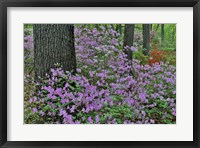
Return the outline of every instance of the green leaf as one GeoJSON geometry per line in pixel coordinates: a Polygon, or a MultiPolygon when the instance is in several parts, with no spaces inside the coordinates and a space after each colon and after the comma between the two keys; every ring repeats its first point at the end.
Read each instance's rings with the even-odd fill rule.
{"type": "Polygon", "coordinates": [[[69,85],[69,87],[73,92],[75,89],[73,86],[69,85]]]}

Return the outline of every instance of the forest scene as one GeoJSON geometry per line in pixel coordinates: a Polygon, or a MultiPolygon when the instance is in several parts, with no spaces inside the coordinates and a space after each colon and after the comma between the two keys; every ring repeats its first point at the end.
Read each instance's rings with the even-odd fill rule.
{"type": "Polygon", "coordinates": [[[176,124],[176,24],[24,24],[24,124],[176,124]]]}

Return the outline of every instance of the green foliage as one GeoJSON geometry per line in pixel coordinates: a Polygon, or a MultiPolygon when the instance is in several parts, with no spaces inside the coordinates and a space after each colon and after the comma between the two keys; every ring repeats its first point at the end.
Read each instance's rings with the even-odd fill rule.
{"type": "Polygon", "coordinates": [[[159,98],[157,99],[149,99],[149,102],[151,102],[157,105],[155,106],[157,107],[151,108],[146,108],[145,110],[146,114],[146,118],[150,118],[154,119],[155,123],[171,124],[175,124],[176,119],[172,116],[172,112],[173,112],[171,108],[170,107],[170,103],[165,101],[166,100],[160,100],[159,98]]]}
{"type": "Polygon", "coordinates": [[[172,50],[166,50],[164,51],[166,56],[165,57],[164,62],[169,63],[167,64],[174,65],[175,67],[176,63],[176,51],[172,50]]]}
{"type": "Polygon", "coordinates": [[[102,114],[100,118],[100,120],[103,122],[107,122],[105,121],[109,118],[115,118],[117,123],[119,124],[123,124],[124,120],[133,120],[134,118],[134,111],[132,107],[131,106],[123,105],[120,106],[114,105],[113,106],[105,107],[102,109],[102,114]]]}
{"type": "Polygon", "coordinates": [[[158,34],[156,38],[157,41],[155,42],[155,40],[153,41],[154,43],[158,43],[159,40],[159,42],[158,46],[163,50],[164,49],[174,49],[175,51],[176,47],[176,24],[164,24],[164,45],[161,46],[161,26],[160,24],[158,30],[157,28],[157,24],[153,24],[153,30],[156,30],[157,34],[158,34]]]}
{"type": "Polygon", "coordinates": [[[31,24],[24,24],[24,29],[33,29],[33,25],[31,24]]]}
{"type": "Polygon", "coordinates": [[[25,110],[24,120],[26,124],[34,124],[32,123],[43,124],[44,123],[44,119],[42,118],[40,118],[42,117],[38,115],[40,114],[35,113],[37,114],[33,114],[31,109],[29,108],[25,110]]]}
{"type": "Polygon", "coordinates": [[[137,52],[133,52],[133,58],[139,60],[141,64],[145,65],[146,64],[148,63],[149,57],[144,55],[141,51],[135,51],[137,52]]]}

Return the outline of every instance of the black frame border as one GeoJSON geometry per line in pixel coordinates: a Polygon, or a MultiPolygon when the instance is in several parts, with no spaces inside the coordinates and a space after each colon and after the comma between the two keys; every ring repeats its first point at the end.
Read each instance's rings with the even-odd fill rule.
{"type": "Polygon", "coordinates": [[[75,147],[73,148],[90,147],[94,148],[101,147],[139,147],[143,148],[152,147],[167,147],[174,148],[178,147],[191,148],[195,148],[200,147],[200,100],[199,102],[200,94],[199,88],[200,82],[199,78],[200,74],[200,56],[200,0],[0,0],[0,64],[0,146],[3,148],[17,148],[26,147],[31,148],[35,147],[39,148],[44,147],[75,147]],[[25,141],[7,141],[7,7],[193,7],[193,136],[194,140],[192,141],[133,141],[122,142],[122,141],[84,141],[25,141]]]}

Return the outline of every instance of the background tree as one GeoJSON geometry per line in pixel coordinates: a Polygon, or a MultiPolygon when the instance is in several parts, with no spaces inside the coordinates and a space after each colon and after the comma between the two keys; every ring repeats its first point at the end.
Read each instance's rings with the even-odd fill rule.
{"type": "Polygon", "coordinates": [[[176,25],[172,26],[172,43],[175,39],[176,31],[176,26],[174,26],[176,25]]]}
{"type": "Polygon", "coordinates": [[[119,32],[118,31],[119,25],[117,23],[116,26],[115,31],[119,32]]]}
{"type": "Polygon", "coordinates": [[[122,26],[123,25],[119,24],[119,30],[120,36],[122,33],[122,26]]]}
{"type": "MultiPolygon", "coordinates": [[[[133,24],[125,24],[124,37],[124,42],[123,47],[125,48],[127,46],[131,47],[132,45],[133,47],[134,33],[134,29],[135,25],[133,24]]],[[[129,60],[132,61],[132,52],[129,48],[129,50],[125,49],[125,53],[127,54],[129,60]]]]}
{"type": "Polygon", "coordinates": [[[58,63],[62,65],[64,70],[72,71],[75,72],[76,70],[76,60],[74,42],[74,27],[73,25],[61,24],[34,24],[33,27],[34,47],[34,57],[35,77],[37,80],[38,76],[44,76],[45,74],[49,72],[50,68],[51,68],[55,65],[54,64],[58,63]]]}
{"type": "Polygon", "coordinates": [[[157,31],[159,27],[159,24],[157,24],[155,28],[155,31],[157,31]]]}
{"type": "Polygon", "coordinates": [[[164,29],[164,24],[161,24],[161,46],[164,46],[164,32],[165,34],[164,29]]]}
{"type": "Polygon", "coordinates": [[[149,55],[150,43],[150,25],[148,24],[143,24],[143,54],[145,55],[149,55]]]}
{"type": "Polygon", "coordinates": [[[115,29],[119,34],[120,32],[120,36],[122,32],[121,28],[121,24],[116,24],[116,29],[115,29]]]}
{"type": "Polygon", "coordinates": [[[153,28],[153,24],[150,24],[150,30],[151,32],[153,28]]]}

